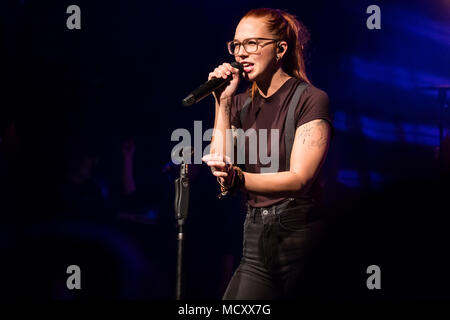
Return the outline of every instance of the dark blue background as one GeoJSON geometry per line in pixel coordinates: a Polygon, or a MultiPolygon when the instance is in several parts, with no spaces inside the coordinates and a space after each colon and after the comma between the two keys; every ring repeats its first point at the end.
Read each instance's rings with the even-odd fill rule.
{"type": "MultiPolygon", "coordinates": [[[[372,2],[366,1],[162,1],[7,1],[0,4],[1,98],[0,116],[2,133],[13,120],[22,145],[18,158],[3,171],[1,216],[3,220],[1,246],[5,253],[2,265],[7,281],[3,294],[9,297],[72,298],[96,297],[173,299],[174,295],[176,244],[172,181],[178,174],[178,167],[170,164],[170,153],[176,142],[171,142],[171,132],[180,127],[193,132],[194,120],[202,120],[204,130],[213,126],[214,113],[212,97],[191,108],[183,108],[180,99],[205,80],[214,66],[231,60],[224,43],[233,38],[234,29],[242,15],[253,7],[285,8],[304,22],[311,32],[307,71],[312,83],[329,94],[336,133],[325,165],[323,179],[331,228],[312,277],[312,287],[328,289],[320,294],[333,297],[446,297],[448,257],[447,181],[443,177],[449,165],[448,108],[440,109],[437,90],[426,87],[450,84],[450,5],[445,0],[372,2]],[[107,218],[91,221],[66,220],[60,193],[67,166],[78,153],[93,152],[99,159],[96,176],[107,218]],[[135,175],[137,187],[137,211],[149,224],[117,218],[121,175],[121,140],[133,136],[136,144],[135,175]],[[83,271],[84,289],[76,293],[65,290],[65,267],[71,264],[79,264],[83,271]],[[383,273],[381,292],[370,292],[365,288],[366,268],[372,264],[380,265],[383,273]],[[381,7],[381,30],[368,30],[366,8],[373,3],[381,7]],[[68,30],[66,9],[72,3],[81,7],[81,30],[68,30]],[[440,162],[438,156],[440,120],[444,128],[444,138],[440,162]]],[[[226,255],[234,257],[234,268],[239,258],[241,241],[242,199],[216,200],[217,186],[205,165],[196,165],[193,169],[186,258],[187,298],[219,299],[223,289],[222,258],[226,255]]]]}

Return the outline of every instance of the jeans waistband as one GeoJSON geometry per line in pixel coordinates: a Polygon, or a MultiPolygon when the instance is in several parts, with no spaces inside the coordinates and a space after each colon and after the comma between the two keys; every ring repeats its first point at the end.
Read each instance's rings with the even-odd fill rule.
{"type": "Polygon", "coordinates": [[[277,204],[271,206],[265,207],[253,207],[249,205],[247,205],[247,213],[252,214],[261,214],[262,216],[266,216],[277,215],[277,213],[284,209],[285,209],[294,202],[299,202],[301,201],[306,203],[307,202],[311,203],[314,202],[314,198],[303,198],[299,199],[295,198],[288,198],[277,204]]]}

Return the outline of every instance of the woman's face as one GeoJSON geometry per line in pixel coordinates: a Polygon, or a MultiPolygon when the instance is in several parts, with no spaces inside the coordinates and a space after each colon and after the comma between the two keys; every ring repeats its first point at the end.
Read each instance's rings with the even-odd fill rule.
{"type": "MultiPolygon", "coordinates": [[[[250,81],[257,81],[266,78],[273,70],[274,66],[276,63],[276,53],[274,47],[277,43],[275,41],[263,40],[259,40],[258,50],[253,53],[247,53],[241,44],[239,51],[235,56],[235,60],[240,63],[244,64],[244,70],[246,79],[250,81]]],[[[276,39],[277,37],[271,34],[267,29],[266,24],[262,18],[255,18],[249,17],[241,20],[236,29],[234,40],[236,40],[242,43],[245,39],[258,38],[276,39]]]]}

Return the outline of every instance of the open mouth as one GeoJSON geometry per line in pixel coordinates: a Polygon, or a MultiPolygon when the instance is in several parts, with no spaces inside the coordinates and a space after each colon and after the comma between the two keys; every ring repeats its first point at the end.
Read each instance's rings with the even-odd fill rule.
{"type": "Polygon", "coordinates": [[[243,64],[242,62],[244,72],[249,73],[251,73],[253,71],[254,65],[253,63],[245,62],[243,64]]]}

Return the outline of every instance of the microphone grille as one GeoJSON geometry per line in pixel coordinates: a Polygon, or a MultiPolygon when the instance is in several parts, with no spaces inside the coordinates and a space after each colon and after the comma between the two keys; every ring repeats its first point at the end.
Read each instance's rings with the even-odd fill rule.
{"type": "Polygon", "coordinates": [[[231,63],[231,66],[235,68],[239,69],[240,73],[241,72],[243,71],[243,67],[241,63],[235,61],[231,63]]]}

